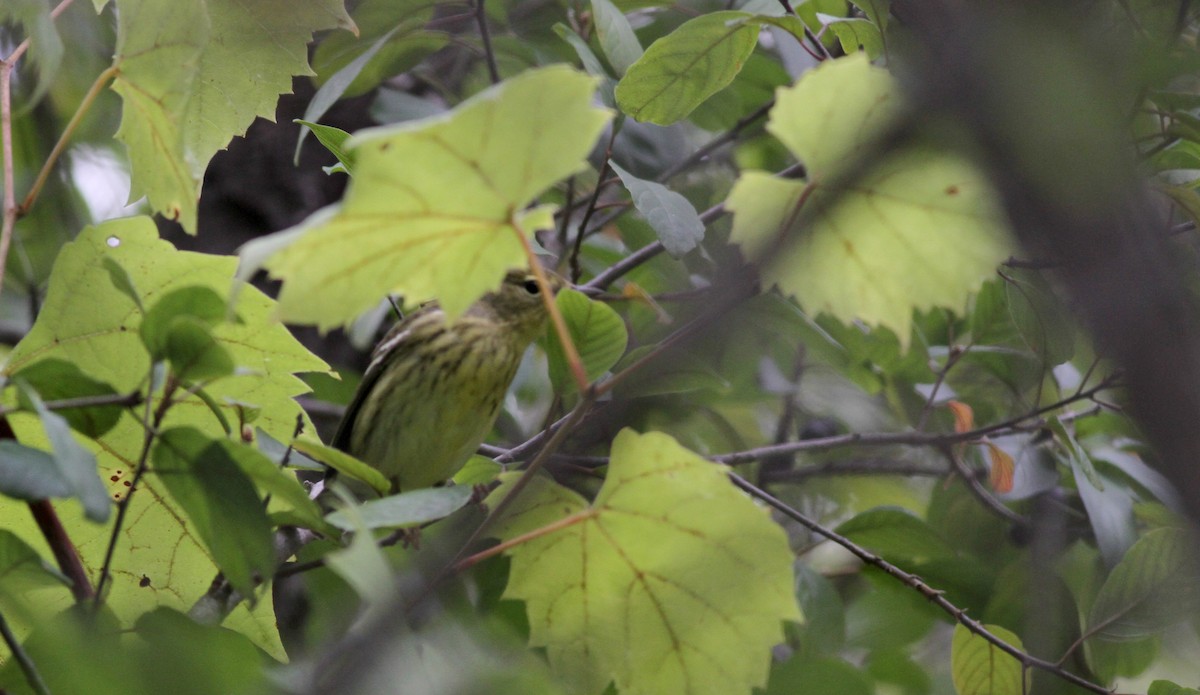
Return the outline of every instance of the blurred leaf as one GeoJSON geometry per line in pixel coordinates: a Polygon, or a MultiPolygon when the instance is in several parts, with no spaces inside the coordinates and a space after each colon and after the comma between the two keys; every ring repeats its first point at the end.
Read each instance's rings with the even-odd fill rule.
{"type": "MultiPolygon", "coordinates": [[[[53,401],[87,397],[116,395],[116,391],[108,384],[92,378],[84,373],[76,363],[57,358],[48,358],[28,365],[13,374],[11,379],[25,381],[42,399],[53,401]]],[[[61,409],[57,414],[65,419],[72,428],[88,437],[99,438],[111,430],[120,418],[124,409],[120,406],[111,405],[61,409]]],[[[18,401],[23,408],[34,409],[33,405],[23,391],[18,391],[18,401]]]]}
{"type": "Polygon", "coordinates": [[[789,631],[796,639],[788,642],[798,642],[797,654],[810,657],[822,654],[837,654],[844,644],[846,627],[843,603],[839,593],[830,581],[802,562],[796,563],[796,595],[805,619],[803,623],[791,627],[789,631]]]}
{"type": "Polygon", "coordinates": [[[863,674],[862,670],[838,658],[824,656],[810,657],[797,656],[772,668],[769,684],[763,692],[767,695],[789,695],[799,693],[806,695],[871,695],[876,692],[873,682],[863,674]]]}
{"type": "Polygon", "coordinates": [[[759,28],[757,24],[746,21],[751,15],[741,12],[724,11],[700,16],[688,21],[666,36],[654,42],[627,71],[616,87],[617,102],[623,112],[640,121],[668,125],[686,117],[703,101],[727,85],[735,78],[757,43],[759,28]]]}
{"type": "Polygon", "coordinates": [[[372,530],[382,528],[410,528],[441,519],[462,508],[469,502],[473,493],[469,486],[456,485],[448,487],[420,489],[365,502],[354,509],[361,522],[353,521],[345,511],[334,511],[326,519],[335,526],[343,530],[355,530],[359,527],[372,530]]]}
{"type": "Polygon", "coordinates": [[[1165,680],[1156,680],[1151,683],[1146,695],[1200,695],[1200,690],[1184,687],[1165,680]]]}
{"type": "Polygon", "coordinates": [[[1193,549],[1193,539],[1185,529],[1159,528],[1147,533],[1133,545],[1108,576],[1088,614],[1088,633],[1101,640],[1133,640],[1149,636],[1166,627],[1195,617],[1200,605],[1200,578],[1193,549]]]}
{"type": "Polygon", "coordinates": [[[95,456],[79,444],[72,435],[68,422],[61,416],[48,410],[35,392],[22,386],[23,395],[33,404],[53,453],[52,459],[62,480],[68,486],[70,495],[78,498],[88,519],[94,522],[102,523],[108,520],[112,504],[108,494],[97,473],[97,462],[95,456]]]}
{"type": "Polygon", "coordinates": [[[989,482],[993,490],[1000,493],[1007,493],[1012,491],[1015,471],[1015,461],[1010,455],[988,440],[984,445],[987,451],[990,464],[989,473],[989,482]]]}
{"type": "Polygon", "coordinates": [[[875,508],[859,514],[837,527],[838,533],[879,554],[891,562],[906,565],[919,564],[936,558],[956,556],[955,550],[928,524],[905,510],[896,508],[875,508]]]}
{"type": "Polygon", "coordinates": [[[642,46],[624,14],[609,0],[591,0],[592,16],[601,47],[619,77],[623,75],[643,54],[642,46]]]}
{"type": "Polygon", "coordinates": [[[554,26],[555,33],[570,45],[577,55],[586,72],[599,80],[599,93],[604,104],[611,108],[615,106],[615,98],[614,93],[615,85],[614,81],[586,41],[566,25],[559,23],[554,26]]]}
{"type": "Polygon", "coordinates": [[[172,372],[181,380],[186,383],[215,379],[233,374],[235,366],[231,355],[214,336],[204,321],[186,316],[181,316],[171,322],[166,334],[161,356],[171,365],[172,372]]]}
{"type": "Polygon", "coordinates": [[[0,594],[10,598],[28,598],[27,592],[45,586],[61,586],[70,583],[56,568],[41,558],[37,552],[14,534],[6,530],[0,529],[0,594]]]}
{"type": "Polygon", "coordinates": [[[680,258],[694,248],[703,240],[705,227],[692,204],[683,196],[658,183],[640,179],[626,171],[614,162],[609,163],[629,191],[635,207],[655,230],[667,251],[675,258],[680,258]]]}
{"type": "Polygon", "coordinates": [[[257,579],[271,576],[274,570],[274,551],[271,526],[252,482],[218,442],[192,428],[181,427],[165,430],[155,444],[152,454],[155,474],[187,514],[187,526],[199,536],[230,583],[245,596],[253,596],[257,579]]]}
{"type": "MultiPolygon", "coordinates": [[[[1016,658],[1001,650],[982,637],[973,633],[961,624],[956,624],[952,643],[951,670],[955,689],[958,695],[1024,695],[1024,668],[1016,658]]],[[[993,625],[983,625],[986,630],[1017,649],[1023,648],[1020,638],[1009,630],[993,625]]]]}
{"type": "Polygon", "coordinates": [[[213,288],[199,285],[176,288],[166,293],[146,312],[139,329],[142,340],[152,358],[163,359],[167,350],[175,320],[181,319],[198,321],[201,325],[211,327],[216,325],[225,319],[227,312],[226,302],[213,288]]]}
{"type": "Polygon", "coordinates": [[[928,149],[907,149],[887,156],[854,182],[837,181],[851,158],[861,156],[903,111],[900,89],[886,71],[872,66],[860,55],[828,62],[806,73],[792,89],[780,91],[767,128],[806,165],[807,182],[778,179],[763,172],[744,172],[725,204],[735,215],[731,240],[742,245],[751,257],[764,264],[764,280],[793,295],[812,313],[826,312],[844,322],[856,320],[892,328],[906,349],[910,339],[913,310],[939,306],[958,307],[994,273],[996,265],[1009,254],[1010,242],[991,189],[979,171],[959,157],[928,149]],[[831,205],[800,234],[791,228],[802,207],[831,205]],[[776,241],[790,236],[781,248],[776,241]],[[755,258],[769,251],[770,258],[755,258]]]}
{"type": "Polygon", "coordinates": [[[312,63],[321,87],[305,114],[305,120],[316,120],[337,100],[363,94],[377,87],[386,80],[408,70],[446,44],[451,38],[447,32],[424,29],[437,10],[436,3],[429,0],[365,0],[355,6],[352,18],[358,29],[357,33],[335,32],[321,40],[312,55],[312,63]]]}
{"type": "Polygon", "coordinates": [[[72,489],[66,477],[56,464],[53,456],[47,452],[22,445],[10,439],[2,439],[0,443],[0,493],[22,500],[36,500],[71,496],[72,489]]]}
{"type": "MultiPolygon", "coordinates": [[[[573,516],[576,521],[509,549],[512,564],[506,597],[526,601],[530,619],[532,647],[546,647],[552,668],[568,685],[598,693],[611,679],[622,689],[645,692],[731,693],[766,683],[769,647],[781,641],[781,621],[801,619],[792,588],[791,555],[783,531],[728,480],[724,467],[707,462],[659,432],[640,435],[625,429],[615,438],[605,484],[591,505],[576,493],[545,478],[536,477],[494,530],[505,541],[573,516]],[[631,652],[617,635],[639,634],[640,648],[631,652]],[[569,605],[587,605],[587,610],[562,610],[569,605]],[[558,567],[551,576],[542,571],[547,566],[558,567]],[[727,640],[730,629],[739,639],[727,640]]],[[[508,493],[513,475],[488,500],[489,507],[508,493]]]]}
{"type": "Polygon", "coordinates": [[[145,312],[141,296],[135,285],[130,273],[112,257],[106,257],[102,259],[103,266],[108,272],[113,286],[133,301],[140,311],[145,312]]]}
{"type": "Polygon", "coordinates": [[[50,5],[42,0],[7,0],[0,8],[0,25],[12,23],[21,25],[30,40],[30,60],[37,68],[37,76],[35,86],[28,98],[29,107],[36,104],[52,85],[61,64],[64,53],[63,41],[56,28],[50,9],[50,5]]]}

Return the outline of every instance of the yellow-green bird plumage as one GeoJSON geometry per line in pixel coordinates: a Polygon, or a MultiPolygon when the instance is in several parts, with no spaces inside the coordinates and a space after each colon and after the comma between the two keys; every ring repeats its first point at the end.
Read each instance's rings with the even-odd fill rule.
{"type": "Polygon", "coordinates": [[[332,443],[382,472],[392,483],[393,491],[405,491],[432,486],[456,474],[490,431],[526,348],[543,328],[547,314],[535,280],[524,271],[510,271],[499,289],[484,296],[453,322],[447,323],[445,313],[433,303],[404,318],[385,335],[373,352],[372,360],[332,443]]]}

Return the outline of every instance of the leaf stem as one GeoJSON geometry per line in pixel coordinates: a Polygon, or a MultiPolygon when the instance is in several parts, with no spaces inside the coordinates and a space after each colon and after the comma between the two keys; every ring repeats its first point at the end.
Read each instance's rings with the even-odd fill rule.
{"type": "MultiPolygon", "coordinates": [[[[115,65],[107,68],[99,74],[85,95],[48,156],[32,186],[17,211],[18,216],[24,216],[36,201],[50,174],[82,120],[101,92],[119,72],[115,65]]],[[[0,247],[0,255],[5,251],[0,247]]]]}
{"type": "Polygon", "coordinates": [[[514,547],[595,517],[597,513],[594,508],[588,508],[561,518],[551,523],[533,530],[469,556],[455,563],[453,567],[453,572],[461,572],[482,561],[500,554],[514,547]]]}
{"type": "Polygon", "coordinates": [[[524,248],[530,268],[539,286],[542,300],[561,343],[577,386],[582,393],[589,389],[589,382],[577,349],[572,340],[564,319],[558,310],[547,275],[529,242],[529,237],[514,215],[510,223],[516,229],[518,238],[524,248]]]}

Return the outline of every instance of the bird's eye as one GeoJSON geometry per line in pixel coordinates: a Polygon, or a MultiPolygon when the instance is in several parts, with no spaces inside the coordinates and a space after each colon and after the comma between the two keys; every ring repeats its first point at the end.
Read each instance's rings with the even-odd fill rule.
{"type": "Polygon", "coordinates": [[[538,295],[540,292],[540,287],[535,280],[531,278],[524,281],[524,286],[525,291],[532,295],[538,295]]]}

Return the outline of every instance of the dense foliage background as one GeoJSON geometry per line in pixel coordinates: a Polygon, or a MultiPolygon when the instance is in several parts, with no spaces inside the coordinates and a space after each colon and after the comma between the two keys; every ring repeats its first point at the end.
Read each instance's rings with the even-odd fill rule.
{"type": "Polygon", "coordinates": [[[1189,2],[1092,1],[1065,4],[815,0],[730,2],[303,0],[6,0],[0,11],[0,142],[3,146],[0,335],[7,348],[0,434],[0,684],[9,693],[249,692],[932,693],[1200,693],[1194,520],[1200,511],[1200,350],[1195,217],[1200,214],[1200,18],[1189,2]],[[305,488],[327,465],[372,484],[372,471],[323,445],[359,377],[365,351],[390,321],[389,295],[410,306],[435,297],[453,314],[498,284],[506,269],[541,260],[575,285],[557,296],[554,325],[526,357],[491,439],[449,486],[321,508],[305,488]]]}

